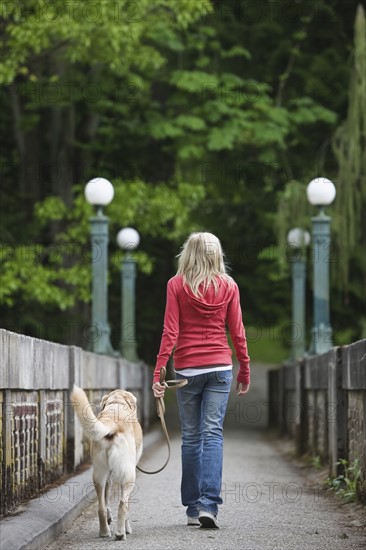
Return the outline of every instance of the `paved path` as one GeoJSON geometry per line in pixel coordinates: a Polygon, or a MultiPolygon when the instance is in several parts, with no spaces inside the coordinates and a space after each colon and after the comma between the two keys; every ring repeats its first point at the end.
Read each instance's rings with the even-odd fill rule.
{"type": "MultiPolygon", "coordinates": [[[[71,549],[76,550],[105,550],[119,546],[139,550],[197,549],[224,550],[234,549],[267,550],[284,550],[361,549],[366,547],[366,527],[356,527],[361,522],[359,513],[355,515],[353,507],[343,505],[335,498],[326,496],[317,485],[313,485],[303,476],[297,466],[287,461],[265,433],[258,430],[243,430],[225,432],[225,444],[222,504],[219,516],[220,530],[205,530],[198,527],[188,527],[185,523],[185,511],[180,502],[180,437],[175,435],[172,442],[172,456],[169,465],[162,473],[152,476],[139,474],[131,506],[131,515],[133,532],[125,542],[98,538],[97,506],[94,501],[73,524],[49,546],[47,550],[71,549]]],[[[161,464],[165,456],[166,448],[156,444],[145,456],[143,464],[151,469],[161,464]]],[[[113,507],[115,517],[117,503],[113,507]]]]}
{"type": "MultiPolygon", "coordinates": [[[[162,473],[150,476],[139,473],[131,505],[131,520],[134,533],[124,542],[98,538],[97,504],[90,495],[91,483],[90,470],[71,480],[75,495],[70,501],[70,483],[55,489],[26,506],[24,511],[0,522],[0,550],[31,548],[38,550],[106,550],[110,548],[125,548],[141,550],[183,550],[187,549],[231,550],[333,550],[366,549],[366,523],[365,510],[342,504],[340,500],[323,492],[315,475],[305,477],[303,470],[296,463],[285,458],[281,446],[283,442],[271,438],[263,428],[267,422],[267,366],[255,364],[252,368],[252,385],[250,393],[238,401],[232,388],[225,427],[224,467],[222,496],[224,501],[219,514],[220,529],[213,531],[186,526],[185,511],[180,502],[180,479],[181,473],[179,423],[175,395],[168,395],[167,422],[171,434],[176,434],[172,439],[172,451],[170,463],[162,473]],[[24,546],[24,541],[48,540],[61,529],[65,530],[50,544],[34,542],[24,546]],[[74,516],[83,508],[81,515],[72,524],[69,517],[74,516]],[[56,498],[61,488],[62,499],[56,498]],[[90,501],[84,508],[83,500],[90,501]]],[[[142,465],[153,470],[162,464],[166,456],[166,447],[155,443],[161,432],[159,427],[159,432],[153,431],[145,437],[150,446],[143,457],[142,465]]],[[[117,491],[112,507],[115,518],[118,504],[117,491]]]]}

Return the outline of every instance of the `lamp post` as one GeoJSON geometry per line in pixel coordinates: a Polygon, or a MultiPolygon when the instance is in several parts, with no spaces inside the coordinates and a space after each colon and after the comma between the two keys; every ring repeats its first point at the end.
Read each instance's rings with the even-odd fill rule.
{"type": "Polygon", "coordinates": [[[304,355],[305,351],[305,291],[306,269],[306,256],[305,249],[310,243],[310,233],[300,228],[293,228],[288,232],[287,239],[289,246],[293,248],[294,252],[291,257],[292,271],[292,343],[291,347],[292,349],[291,358],[294,360],[304,355]]]}
{"type": "Polygon", "coordinates": [[[90,218],[91,228],[91,247],[92,277],[92,318],[91,341],[91,348],[93,352],[104,354],[114,354],[110,339],[110,329],[108,321],[108,248],[108,218],[103,213],[103,207],[107,205],[112,201],[114,194],[114,189],[111,183],[107,180],[103,178],[94,178],[88,182],[85,188],[85,196],[87,201],[96,207],[96,215],[90,218]]]}
{"type": "MultiPolygon", "coordinates": [[[[131,361],[138,362],[135,323],[135,291],[136,269],[136,261],[131,255],[127,253],[122,261],[121,270],[122,299],[121,322],[121,337],[120,348],[122,356],[131,361]]],[[[119,231],[117,238],[117,242],[121,249],[127,252],[134,250],[138,245],[140,241],[139,233],[133,228],[128,227],[119,231]]]]}
{"type": "Polygon", "coordinates": [[[331,241],[330,236],[330,224],[331,218],[325,214],[324,207],[332,203],[336,195],[336,190],[334,185],[328,178],[320,177],[311,181],[307,187],[307,197],[311,205],[318,206],[319,210],[318,215],[312,218],[313,228],[313,260],[314,286],[313,291],[314,323],[312,333],[312,353],[319,354],[326,352],[332,347],[332,329],[330,324],[329,305],[329,263],[330,245],[331,241]]]}

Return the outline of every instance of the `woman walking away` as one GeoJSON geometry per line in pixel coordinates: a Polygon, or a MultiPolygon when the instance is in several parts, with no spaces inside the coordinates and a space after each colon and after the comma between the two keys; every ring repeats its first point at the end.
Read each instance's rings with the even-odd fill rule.
{"type": "Polygon", "coordinates": [[[176,390],[182,429],[182,471],[181,494],[182,504],[187,507],[187,525],[200,525],[206,528],[218,528],[218,505],[223,503],[220,495],[222,479],[223,447],[223,426],[232,378],[232,354],[226,338],[226,324],[229,330],[239,364],[237,379],[237,395],[242,396],[248,392],[250,381],[249,359],[242,317],[238,285],[226,272],[220,240],[211,233],[191,233],[182,249],[179,258],[177,274],[168,281],[164,326],[152,386],[155,397],[163,397],[165,389],[159,382],[160,368],[166,365],[175,345],[174,364],[177,379],[188,379],[188,384],[176,390]]]}

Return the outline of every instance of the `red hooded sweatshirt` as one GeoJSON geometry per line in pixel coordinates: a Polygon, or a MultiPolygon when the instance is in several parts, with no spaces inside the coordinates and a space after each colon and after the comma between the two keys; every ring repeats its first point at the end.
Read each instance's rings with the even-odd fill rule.
{"type": "Polygon", "coordinates": [[[185,368],[232,364],[232,352],[227,342],[226,329],[227,324],[239,363],[239,369],[237,381],[246,384],[250,383],[250,371],[246,340],[241,311],[239,291],[237,284],[233,281],[231,285],[226,281],[218,278],[218,291],[216,295],[212,284],[200,299],[193,295],[188,285],[183,285],[183,279],[182,275],[176,275],[167,282],[167,297],[162,338],[154,374],[154,383],[159,381],[160,368],[166,365],[175,345],[174,360],[174,366],[177,371],[185,368]]]}

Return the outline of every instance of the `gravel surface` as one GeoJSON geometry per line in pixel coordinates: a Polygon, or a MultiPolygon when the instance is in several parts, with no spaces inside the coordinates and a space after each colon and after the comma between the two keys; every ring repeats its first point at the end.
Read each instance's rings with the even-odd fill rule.
{"type": "MultiPolygon", "coordinates": [[[[220,508],[219,518],[220,530],[209,530],[186,525],[185,511],[180,502],[180,435],[173,437],[171,459],[166,469],[159,474],[150,476],[139,473],[130,508],[130,515],[133,532],[125,542],[98,538],[97,502],[92,502],[67,530],[48,546],[47,550],[73,549],[78,550],[104,550],[121,545],[130,549],[149,550],[221,549],[279,550],[366,549],[366,534],[365,519],[358,507],[343,504],[336,498],[323,492],[319,484],[303,474],[297,464],[285,458],[275,442],[263,431],[243,428],[239,431],[227,430],[225,434],[223,487],[222,495],[224,503],[220,508]]],[[[140,465],[150,470],[161,465],[166,455],[166,448],[158,443],[146,453],[140,465]]],[[[112,505],[114,517],[116,516],[117,502],[117,497],[112,505]]],[[[113,520],[111,533],[116,524],[113,520]]]]}

